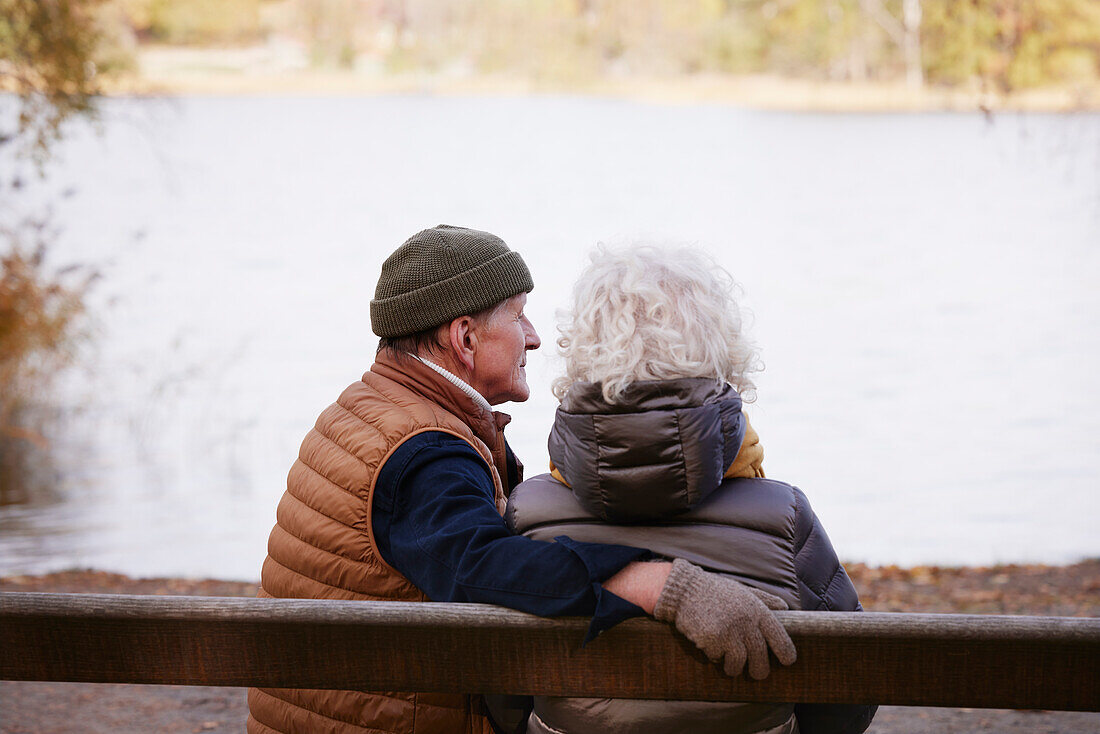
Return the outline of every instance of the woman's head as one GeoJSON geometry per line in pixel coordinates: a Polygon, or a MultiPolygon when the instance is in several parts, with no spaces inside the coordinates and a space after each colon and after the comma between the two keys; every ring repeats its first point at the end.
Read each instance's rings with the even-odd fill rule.
{"type": "Polygon", "coordinates": [[[575,382],[601,383],[604,399],[613,404],[630,384],[637,381],[700,377],[731,383],[751,399],[755,386],[748,374],[760,370],[754,345],[743,335],[741,312],[735,299],[736,285],[731,276],[710,257],[696,249],[641,246],[615,248],[599,245],[591,256],[591,262],[574,287],[572,307],[559,324],[558,348],[565,361],[566,374],[553,382],[553,392],[560,400],[575,382]]]}

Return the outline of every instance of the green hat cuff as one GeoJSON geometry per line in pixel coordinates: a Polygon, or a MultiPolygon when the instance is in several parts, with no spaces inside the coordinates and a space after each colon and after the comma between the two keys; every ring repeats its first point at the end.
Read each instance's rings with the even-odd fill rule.
{"type": "Polygon", "coordinates": [[[461,316],[477,313],[521,293],[529,292],[534,288],[530,272],[519,254],[513,251],[507,251],[471,269],[411,291],[371,301],[370,312],[373,332],[380,337],[393,338],[415,334],[441,325],[461,316]]]}

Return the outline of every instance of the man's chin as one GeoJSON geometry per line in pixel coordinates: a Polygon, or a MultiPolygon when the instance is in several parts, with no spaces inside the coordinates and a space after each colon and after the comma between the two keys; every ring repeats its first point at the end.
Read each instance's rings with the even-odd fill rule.
{"type": "Polygon", "coordinates": [[[530,396],[530,390],[525,384],[522,389],[517,389],[501,402],[524,402],[528,400],[530,396]]]}
{"type": "Polygon", "coordinates": [[[490,405],[495,406],[510,402],[524,402],[528,400],[530,396],[530,391],[527,390],[522,392],[517,391],[517,392],[498,398],[489,398],[488,401],[490,405]]]}
{"type": "Polygon", "coordinates": [[[512,398],[516,402],[524,402],[528,400],[530,396],[530,389],[528,384],[524,380],[524,382],[517,391],[518,397],[512,398]]]}

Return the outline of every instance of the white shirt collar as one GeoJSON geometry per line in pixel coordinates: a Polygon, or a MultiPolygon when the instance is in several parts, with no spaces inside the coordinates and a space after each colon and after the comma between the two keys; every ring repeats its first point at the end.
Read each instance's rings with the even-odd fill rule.
{"type": "Polygon", "coordinates": [[[479,407],[488,412],[492,413],[492,407],[486,399],[475,389],[466,382],[452,373],[442,367],[419,356],[414,354],[409,354],[414,358],[435,371],[459,389],[474,401],[479,407]]]}

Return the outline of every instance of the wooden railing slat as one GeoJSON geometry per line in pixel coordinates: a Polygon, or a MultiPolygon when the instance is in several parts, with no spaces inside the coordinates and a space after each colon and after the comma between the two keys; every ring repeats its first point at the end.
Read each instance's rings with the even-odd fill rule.
{"type": "Polygon", "coordinates": [[[669,626],[644,619],[626,621],[581,649],[587,619],[547,619],[486,605],[104,595],[11,593],[0,593],[0,679],[129,683],[509,693],[753,701],[779,701],[1080,710],[1100,710],[1100,619],[958,615],[782,612],[779,616],[799,648],[799,662],[788,668],[776,666],[766,681],[729,678],[669,626]]]}

